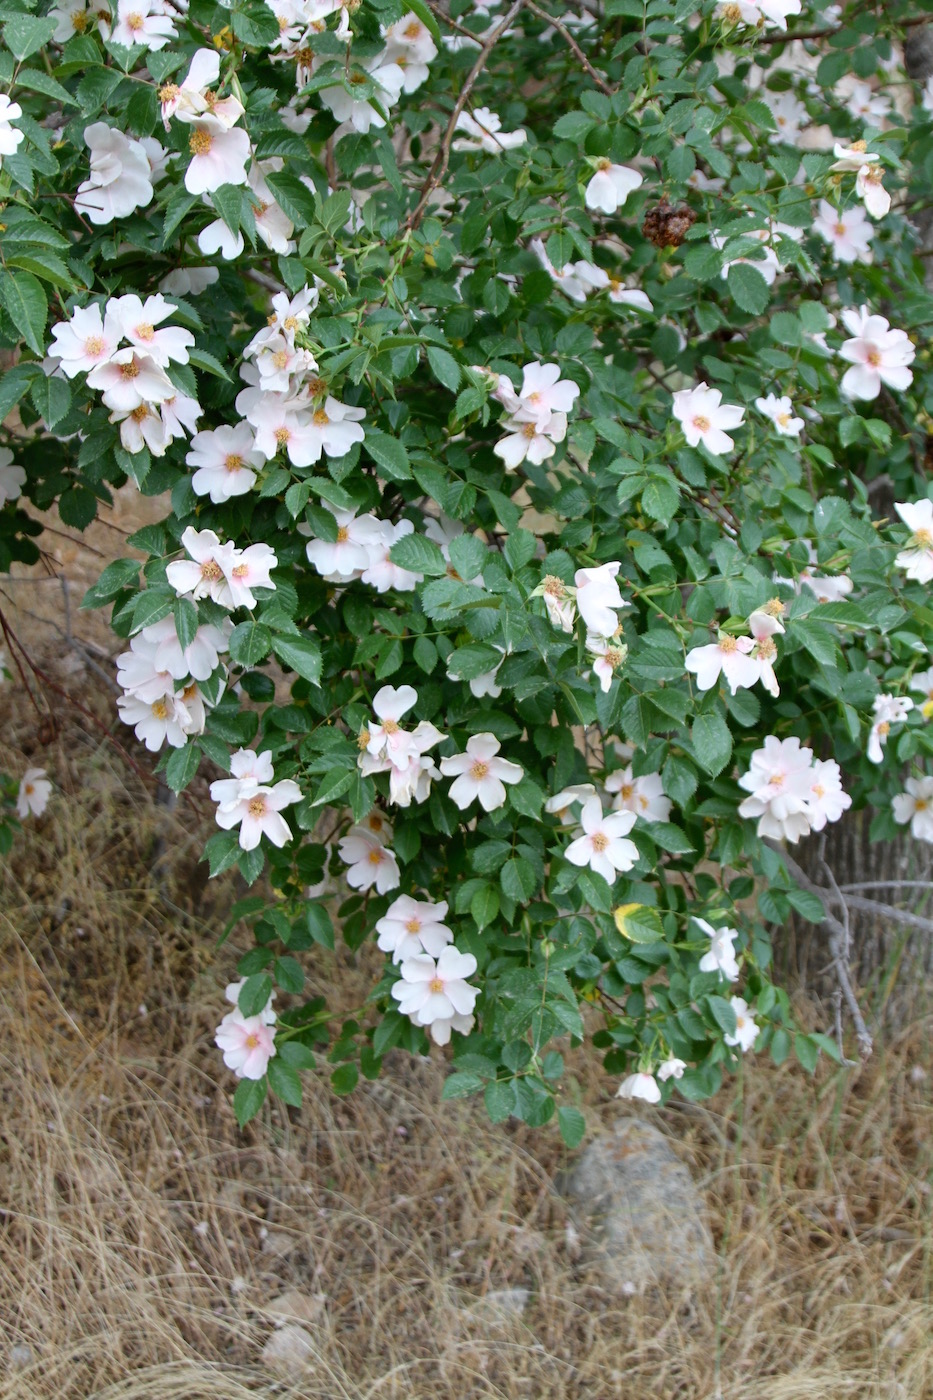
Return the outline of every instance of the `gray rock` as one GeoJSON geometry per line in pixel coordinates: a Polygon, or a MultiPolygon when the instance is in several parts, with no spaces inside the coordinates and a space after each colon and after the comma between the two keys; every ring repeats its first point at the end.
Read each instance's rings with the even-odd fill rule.
{"type": "Polygon", "coordinates": [[[279,1376],[292,1381],[300,1379],[302,1374],[318,1357],[319,1353],[313,1337],[302,1326],[289,1322],[271,1334],[262,1350],[261,1362],[279,1376]]]}
{"type": "Polygon", "coordinates": [[[623,1118],[612,1131],[592,1141],[559,1184],[581,1238],[583,1261],[597,1267],[607,1288],[625,1297],[657,1286],[669,1293],[694,1293],[714,1278],[715,1254],[704,1201],[689,1172],[661,1132],[639,1118],[623,1118]]]}

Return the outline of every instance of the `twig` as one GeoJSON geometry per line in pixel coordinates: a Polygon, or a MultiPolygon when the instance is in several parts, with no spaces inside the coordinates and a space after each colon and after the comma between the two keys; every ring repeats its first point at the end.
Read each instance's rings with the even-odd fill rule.
{"type": "Polygon", "coordinates": [[[485,39],[480,53],[464,85],[451,113],[445,133],[425,181],[418,204],[406,221],[406,228],[410,233],[419,226],[432,193],[443,178],[448,166],[451,145],[458,120],[475,85],[499,39],[513,23],[525,4],[525,0],[516,0],[502,20],[485,39]]]}
{"type": "MultiPolygon", "coordinates": [[[[841,24],[834,27],[792,32],[779,32],[769,35],[757,36],[756,42],[762,45],[771,45],[806,40],[817,40],[833,36],[841,32],[845,25],[841,24]]],[[[909,29],[929,22],[933,17],[929,14],[905,18],[898,22],[898,28],[909,29]]],[[[846,19],[866,8],[866,5],[859,5],[854,8],[850,16],[842,16],[846,19]]]]}
{"type": "Polygon", "coordinates": [[[453,19],[431,0],[426,0],[427,7],[436,18],[443,22],[460,35],[465,36],[480,47],[482,43],[482,38],[453,19]]]}
{"type": "MultiPolygon", "coordinates": [[[[852,1020],[863,1058],[870,1056],[873,1047],[872,1038],[867,1028],[853,988],[848,967],[843,955],[847,937],[846,927],[832,913],[826,912],[820,922],[826,926],[830,934],[830,950],[835,971],[852,1020]]],[[[782,859],[789,874],[801,888],[826,901],[835,902],[836,897],[832,891],[815,884],[781,846],[768,842],[782,859]]],[[[845,904],[844,897],[840,894],[839,899],[845,904]]]]}
{"type": "Polygon", "coordinates": [[[531,0],[525,0],[526,7],[540,18],[544,20],[558,32],[587,73],[604,94],[611,97],[615,94],[615,89],[605,81],[589,61],[581,48],[565,25],[558,19],[548,13],[531,0]]]}
{"type": "Polygon", "coordinates": [[[933,891],[933,881],[929,880],[887,880],[871,881],[847,884],[837,887],[846,895],[858,891],[874,889],[921,889],[933,891]]]}
{"type": "Polygon", "coordinates": [[[848,904],[850,908],[882,915],[895,921],[911,926],[929,934],[933,934],[933,920],[887,904],[853,895],[840,893],[838,900],[833,902],[848,904]]]}
{"type": "Polygon", "coordinates": [[[14,646],[26,664],[44,688],[46,687],[62,698],[95,726],[118,751],[126,762],[144,783],[152,782],[154,774],[145,771],[132,757],[106,726],[88,709],[48,675],[29,655],[22,643],[12,630],[0,609],[0,625],[9,645],[15,663],[25,684],[25,678],[18,657],[14,651],[14,646]]]}
{"type": "MultiPolygon", "coordinates": [[[[834,997],[835,1005],[834,1019],[837,1043],[840,1055],[844,1063],[851,1064],[846,1058],[844,1048],[844,1036],[842,1018],[842,992],[841,983],[837,983],[837,989],[834,997]]],[[[848,906],[842,899],[844,937],[841,955],[844,965],[848,967],[850,958],[851,934],[848,906]]],[[[825,858],[826,837],[825,832],[820,837],[819,854],[820,863],[835,893],[839,893],[834,874],[825,858]]]]}

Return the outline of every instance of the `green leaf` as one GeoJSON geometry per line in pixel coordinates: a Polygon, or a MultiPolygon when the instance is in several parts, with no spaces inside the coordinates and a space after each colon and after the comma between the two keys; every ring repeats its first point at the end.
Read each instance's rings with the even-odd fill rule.
{"type": "Polygon", "coordinates": [[[233,1106],[238,1124],[242,1129],[258,1112],[266,1098],[268,1087],[267,1078],[263,1076],[261,1080],[241,1079],[233,1096],[233,1106]]]}
{"type": "Polygon", "coordinates": [[[409,480],[412,475],[408,454],[404,446],[399,440],[379,431],[368,429],[365,437],[364,446],[384,477],[391,481],[409,480]]]}
{"type": "Polygon", "coordinates": [[[0,272],[0,299],[11,320],[32,351],[41,357],[45,354],[44,336],[48,311],[46,295],[41,283],[33,274],[25,271],[18,271],[15,276],[3,268],[0,272]]]}
{"type": "Polygon", "coordinates": [[[311,805],[314,807],[332,803],[349,790],[355,774],[355,770],[341,767],[327,774],[317,791],[311,805]]]}
{"type": "Polygon", "coordinates": [[[459,364],[449,352],[439,347],[431,345],[427,349],[427,359],[434,375],[442,385],[452,392],[457,392],[461,379],[461,370],[459,364]]]}
{"type": "Polygon", "coordinates": [[[529,862],[518,858],[511,858],[504,863],[500,878],[501,885],[505,895],[523,905],[531,899],[538,887],[538,878],[529,862]]]}
{"type": "Polygon", "coordinates": [[[423,534],[414,533],[402,537],[390,548],[390,559],[396,564],[409,571],[429,576],[440,576],[446,573],[447,565],[437,545],[423,534]]]}
{"type": "Polygon", "coordinates": [[[490,884],[484,884],[473,894],[470,903],[470,912],[480,931],[493,922],[498,915],[500,903],[498,890],[490,884]]]}
{"type": "Polygon", "coordinates": [[[543,789],[531,779],[526,776],[517,784],[509,786],[508,793],[510,805],[521,814],[536,821],[540,819],[543,804],[547,795],[543,789]]]}
{"type": "Polygon", "coordinates": [[[331,1087],[338,1096],[345,1096],[352,1092],[358,1082],[359,1074],[357,1066],[351,1063],[346,1063],[335,1069],[331,1075],[331,1087]]]}
{"type": "Polygon", "coordinates": [[[562,1138],[566,1146],[572,1149],[577,1147],[585,1136],[586,1124],[583,1114],[577,1109],[571,1106],[560,1106],[557,1113],[559,1130],[562,1138]]]}
{"type": "Polygon", "coordinates": [[[86,592],[81,603],[81,608],[97,608],[112,600],[125,588],[137,584],[140,567],[139,560],[119,559],[114,561],[105,568],[99,578],[86,592]]]}
{"type": "Polygon", "coordinates": [[[715,712],[696,716],[691,731],[694,753],[697,761],[706,772],[714,777],[724,769],[731,756],[733,743],[731,734],[725,722],[719,714],[715,712]]]}
{"type": "Polygon", "coordinates": [[[293,1040],[286,1040],[277,1048],[279,1057],[287,1064],[298,1070],[315,1068],[315,1057],[311,1049],[299,1041],[293,1040]]]}
{"type": "Polygon", "coordinates": [[[286,1103],[295,1107],[300,1107],[302,1102],[302,1088],[300,1076],[296,1070],[277,1055],[269,1061],[268,1074],[269,1086],[276,1095],[286,1103]]]}
{"type": "Polygon", "coordinates": [[[240,851],[237,831],[220,831],[211,836],[206,843],[202,859],[207,859],[209,866],[209,874],[212,879],[237,864],[240,851]]]}
{"type": "Polygon", "coordinates": [[[447,1101],[470,1096],[482,1090],[485,1082],[480,1075],[472,1071],[461,1071],[450,1074],[445,1080],[442,1090],[442,1099],[447,1101]]]}
{"type": "Polygon", "coordinates": [[[754,315],[760,315],[769,304],[770,294],[768,285],[763,275],[749,262],[736,262],[730,266],[727,277],[728,285],[737,305],[743,310],[754,315]]]}
{"type": "Polygon", "coordinates": [[[155,585],[146,589],[137,596],[133,610],[132,633],[139,632],[145,627],[158,621],[172,612],[176,596],[173,590],[168,587],[155,585]]]}
{"type": "Polygon", "coordinates": [[[67,415],[71,407],[71,390],[67,380],[44,376],[33,380],[30,392],[30,396],[37,411],[42,418],[47,428],[54,429],[67,415]]]}
{"type": "Polygon", "coordinates": [[[265,178],[269,187],[283,211],[300,231],[317,223],[317,210],[313,193],[296,176],[285,171],[268,173],[265,178]]]}
{"type": "Polygon", "coordinates": [[[814,1074],[819,1055],[819,1045],[810,1037],[797,1032],[794,1037],[794,1050],[797,1058],[802,1067],[810,1074],[814,1074]]]}
{"type": "Polygon", "coordinates": [[[199,619],[196,606],[190,598],[181,597],[176,600],[173,609],[173,617],[177,639],[182,649],[186,650],[193,642],[199,628],[199,619]]]}
{"type": "Polygon", "coordinates": [[[727,1034],[734,1035],[736,1030],[736,1014],[729,1001],[717,995],[710,995],[705,1000],[713,1017],[720,1029],[727,1034]]]}
{"type": "Polygon", "coordinates": [[[581,142],[597,123],[597,119],[590,114],[580,111],[573,111],[565,114],[558,119],[554,127],[554,135],[559,139],[564,139],[576,142],[581,142]]]}
{"type": "Polygon", "coordinates": [[[181,747],[174,749],[167,760],[165,771],[166,781],[171,790],[177,793],[185,789],[196,774],[201,758],[201,751],[195,742],[190,742],[181,747]]]}
{"type": "Polygon", "coordinates": [[[275,636],[272,643],[272,649],[280,661],[304,679],[319,687],[321,674],[322,662],[320,647],[317,641],[303,637],[299,638],[279,636],[275,636]]]}
{"type": "Polygon", "coordinates": [[[301,964],[293,957],[287,955],[276,958],[273,969],[275,981],[284,992],[298,995],[302,992],[305,982],[305,974],[301,964]]]}
{"type": "Polygon", "coordinates": [[[56,21],[19,14],[8,19],[4,25],[3,31],[4,43],[17,60],[21,61],[45,46],[51,40],[56,28],[56,21]]]}
{"type": "Polygon", "coordinates": [[[273,991],[273,982],[268,973],[261,972],[246,978],[240,990],[237,1005],[244,1017],[250,1017],[258,1015],[265,1010],[273,991]]]}
{"type": "Polygon", "coordinates": [[[189,360],[192,365],[226,381],[231,382],[231,377],[217,358],[208,352],[201,349],[190,349],[189,354],[189,360]]]}
{"type": "Polygon", "coordinates": [[[273,637],[269,628],[261,623],[251,620],[236,625],[230,636],[228,647],[230,655],[234,662],[248,668],[252,667],[268,656],[273,644],[273,637]]]}
{"type": "Polygon", "coordinates": [[[636,903],[618,906],[613,912],[615,924],[622,936],[635,943],[644,944],[659,942],[664,936],[664,930],[658,912],[655,908],[636,903]]]}
{"type": "Polygon", "coordinates": [[[490,1120],[494,1123],[502,1122],[512,1114],[515,1108],[515,1096],[514,1085],[511,1080],[497,1080],[488,1084],[484,1093],[484,1101],[490,1120]]]}
{"type": "Polygon", "coordinates": [[[35,378],[42,373],[36,364],[21,364],[6,370],[0,377],[0,424],[5,419],[27,391],[35,378]]]}
{"type": "Polygon", "coordinates": [[[305,910],[305,917],[309,932],[315,943],[332,950],[335,946],[334,929],[330,916],[326,908],[321,903],[307,903],[305,910]]]}
{"type": "Polygon", "coordinates": [[[77,102],[65,88],[53,78],[46,73],[33,69],[22,69],[16,74],[15,87],[42,93],[65,105],[78,106],[77,102]]]}

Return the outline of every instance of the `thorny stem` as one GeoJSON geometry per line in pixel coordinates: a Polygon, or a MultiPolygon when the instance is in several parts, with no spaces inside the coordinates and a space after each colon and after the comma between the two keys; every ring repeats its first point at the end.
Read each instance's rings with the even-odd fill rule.
{"type": "Polygon", "coordinates": [[[419,227],[431,195],[446,173],[449,160],[451,145],[458,120],[477,81],[499,39],[515,20],[525,4],[525,0],[516,0],[503,19],[488,36],[452,110],[445,133],[424,184],[418,204],[406,221],[405,230],[412,232],[419,227]]]}
{"type": "Polygon", "coordinates": [[[615,89],[605,81],[589,61],[583,51],[570,32],[562,22],[541,8],[532,0],[525,0],[525,7],[552,26],[561,36],[579,62],[593,81],[602,92],[610,97],[614,95],[615,89]]]}

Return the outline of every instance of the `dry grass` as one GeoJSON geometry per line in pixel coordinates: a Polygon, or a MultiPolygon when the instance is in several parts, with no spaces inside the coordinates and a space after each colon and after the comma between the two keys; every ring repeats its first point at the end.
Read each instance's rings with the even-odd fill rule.
{"type": "MultiPolygon", "coordinates": [[[[237,948],[212,949],[233,889],[205,887],[197,857],[211,804],[166,809],[100,736],[69,719],[49,748],[39,750],[23,695],[9,684],[0,693],[0,730],[14,766],[44,762],[59,788],[46,818],[23,834],[0,880],[0,1400],[230,1400],[287,1395],[308,1400],[668,1400],[845,1400],[927,1400],[933,1393],[933,1306],[931,1302],[932,1006],[916,988],[867,1067],[846,1073],[822,1066],[814,1082],[794,1066],[746,1060],[743,1077],[702,1108],[682,1104],[652,1116],[688,1160],[708,1199],[720,1259],[705,1294],[688,1305],[610,1297],[580,1265],[552,1176],[568,1161],[555,1132],[490,1127],[473,1105],[439,1103],[445,1060],[394,1058],[384,1078],[343,1102],[311,1078],[301,1112],[273,1107],[240,1135],[229,1107],[231,1083],[210,1043],[237,948]],[[288,1289],[303,1295],[314,1352],[300,1381],[279,1384],[259,1358],[275,1326],[268,1305],[288,1289]],[[487,1293],[519,1284],[532,1292],[523,1317],[507,1319],[482,1305],[487,1293]]],[[[577,1063],[574,1083],[593,1131],[612,1123],[621,1110],[596,1067],[577,1063]]],[[[313,981],[341,987],[349,1007],[368,984],[368,969],[337,953],[312,968],[313,981]]],[[[44,661],[106,717],[109,700],[92,672],[48,649],[44,661]]]]}

